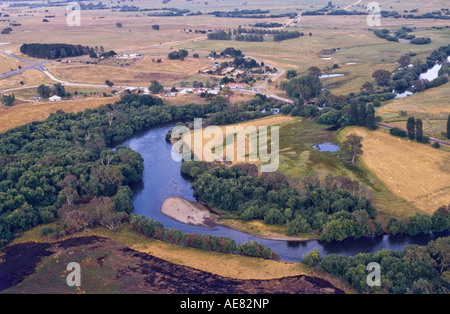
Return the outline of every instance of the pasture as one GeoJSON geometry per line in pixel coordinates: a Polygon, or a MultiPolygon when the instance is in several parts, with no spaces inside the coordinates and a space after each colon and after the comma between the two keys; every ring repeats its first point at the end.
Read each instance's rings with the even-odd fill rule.
{"type": "MultiPolygon", "coordinates": [[[[361,128],[348,128],[344,134],[355,133],[363,137],[364,153],[361,159],[365,166],[372,172],[396,195],[404,199],[411,204],[411,207],[418,207],[421,211],[431,214],[443,205],[449,203],[450,181],[450,157],[448,152],[437,150],[430,147],[430,146],[395,137],[387,133],[380,131],[376,131],[372,132],[361,128]]],[[[408,207],[404,209],[408,212],[408,207]]]]}

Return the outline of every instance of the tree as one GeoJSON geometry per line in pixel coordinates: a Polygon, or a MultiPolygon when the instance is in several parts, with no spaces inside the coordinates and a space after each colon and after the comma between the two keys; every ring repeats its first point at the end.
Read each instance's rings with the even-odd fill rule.
{"type": "Polygon", "coordinates": [[[164,87],[156,80],[153,80],[150,85],[149,90],[152,94],[158,94],[164,91],[164,87]]]}
{"type": "Polygon", "coordinates": [[[422,142],[423,140],[423,124],[421,119],[416,119],[416,139],[418,142],[422,142]]]}
{"type": "Polygon", "coordinates": [[[122,28],[122,23],[116,23],[116,27],[118,28],[122,28]]]}
{"type": "Polygon", "coordinates": [[[157,30],[161,29],[160,28],[160,26],[158,25],[152,25],[152,29],[157,30]]]}
{"type": "Polygon", "coordinates": [[[52,92],[51,88],[43,84],[42,83],[39,87],[38,85],[37,91],[40,97],[46,99],[50,97],[52,93],[52,92]]]}
{"type": "Polygon", "coordinates": [[[375,110],[373,105],[371,104],[369,104],[367,110],[366,127],[372,130],[373,130],[376,128],[376,124],[375,110]]]}
{"type": "Polygon", "coordinates": [[[450,237],[443,237],[431,242],[428,245],[428,249],[431,255],[436,261],[438,264],[439,269],[440,267],[440,273],[442,274],[446,268],[450,267],[450,237]]]}
{"type": "Polygon", "coordinates": [[[446,134],[448,139],[450,139],[450,115],[449,115],[447,123],[447,130],[446,134]]]}
{"type": "Polygon", "coordinates": [[[53,94],[54,94],[60,97],[64,97],[66,94],[66,92],[64,86],[60,83],[55,83],[53,87],[53,94]]]}
{"type": "Polygon", "coordinates": [[[311,267],[316,267],[322,260],[322,258],[320,252],[316,249],[312,251],[303,256],[302,263],[303,263],[311,267]]]}
{"type": "Polygon", "coordinates": [[[410,117],[407,122],[407,127],[408,137],[410,140],[414,140],[416,137],[416,128],[415,119],[414,117],[410,117]]]}
{"type": "Polygon", "coordinates": [[[288,70],[286,73],[286,77],[287,79],[291,79],[297,76],[297,71],[295,70],[288,70]]]}
{"type": "Polygon", "coordinates": [[[372,83],[368,82],[364,83],[366,84],[363,84],[362,89],[361,87],[362,92],[369,95],[373,93],[374,91],[374,85],[372,83]]]}
{"type": "Polygon", "coordinates": [[[398,62],[400,63],[401,67],[405,68],[408,67],[411,61],[411,57],[407,55],[405,55],[401,57],[398,62]]]}
{"type": "Polygon", "coordinates": [[[343,145],[343,149],[351,154],[352,158],[352,164],[356,163],[355,162],[356,157],[362,155],[363,153],[362,146],[363,138],[354,133],[348,135],[345,140],[343,145]]]}
{"type": "Polygon", "coordinates": [[[120,186],[114,200],[114,207],[116,211],[121,212],[125,212],[129,214],[133,212],[132,198],[133,194],[131,190],[128,186],[120,186]]]}
{"type": "Polygon", "coordinates": [[[314,76],[320,76],[322,75],[322,71],[317,67],[315,66],[313,66],[308,69],[308,74],[314,76]]]}
{"type": "Polygon", "coordinates": [[[182,60],[189,55],[188,51],[184,49],[183,49],[179,51],[179,59],[182,60]]]}
{"type": "Polygon", "coordinates": [[[63,58],[67,57],[67,54],[65,49],[63,48],[61,48],[60,53],[60,57],[63,58]]]}
{"type": "Polygon", "coordinates": [[[376,80],[378,84],[382,86],[384,85],[388,85],[391,77],[391,73],[385,70],[378,70],[374,72],[372,76],[376,80]]]}
{"type": "Polygon", "coordinates": [[[349,124],[352,125],[357,125],[358,121],[358,114],[359,110],[358,109],[358,105],[356,101],[351,101],[350,105],[349,116],[349,124]]]}
{"type": "Polygon", "coordinates": [[[358,121],[358,125],[360,126],[364,126],[366,125],[367,115],[367,108],[365,103],[361,103],[359,106],[358,121]]]}
{"type": "Polygon", "coordinates": [[[9,28],[4,28],[1,32],[1,34],[10,34],[8,33],[12,32],[12,28],[8,27],[9,28]]]}
{"type": "Polygon", "coordinates": [[[15,99],[15,95],[14,94],[8,95],[4,94],[1,99],[1,103],[6,106],[13,106],[14,104],[15,99]]]}
{"type": "Polygon", "coordinates": [[[108,87],[110,87],[114,86],[114,83],[112,81],[106,80],[105,83],[108,87]]]}

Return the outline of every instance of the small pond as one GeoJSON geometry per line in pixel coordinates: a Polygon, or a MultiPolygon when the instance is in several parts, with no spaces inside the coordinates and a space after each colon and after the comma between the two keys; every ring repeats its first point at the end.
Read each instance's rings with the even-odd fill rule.
{"type": "Polygon", "coordinates": [[[329,152],[336,152],[340,150],[340,147],[329,142],[325,142],[327,143],[317,144],[312,147],[320,151],[329,152]]]}
{"type": "Polygon", "coordinates": [[[318,77],[322,79],[326,78],[330,78],[339,77],[345,76],[345,74],[325,74],[318,77]]]}

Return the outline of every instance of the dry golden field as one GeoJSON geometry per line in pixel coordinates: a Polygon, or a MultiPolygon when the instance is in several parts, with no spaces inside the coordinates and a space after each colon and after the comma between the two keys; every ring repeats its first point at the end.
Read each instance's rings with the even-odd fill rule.
{"type": "MultiPolygon", "coordinates": [[[[202,129],[203,134],[200,134],[200,131],[194,131],[183,136],[183,141],[188,149],[199,157],[202,156],[201,160],[212,161],[219,157],[220,160],[231,159],[233,165],[242,162],[247,162],[254,163],[258,165],[262,163],[258,156],[255,160],[251,160],[250,156],[256,151],[251,148],[256,148],[251,145],[249,140],[251,136],[256,135],[260,127],[267,127],[279,125],[286,122],[292,121],[294,117],[277,115],[238,124],[217,127],[219,128],[223,137],[221,140],[219,137],[219,141],[223,140],[221,147],[223,148],[221,153],[214,150],[214,145],[215,135],[206,133],[207,129],[202,129]],[[237,131],[240,127],[245,132],[250,131],[244,134],[245,147],[238,145],[241,143],[238,135],[233,135],[236,133],[227,134],[227,128],[235,127],[237,131]],[[203,136],[203,139],[200,146],[197,143],[197,136],[203,136]],[[232,156],[228,155],[229,149],[235,154],[232,156]],[[240,147],[243,151],[239,150],[240,147]]],[[[270,142],[270,133],[268,139],[270,142]]]]}
{"type": "Polygon", "coordinates": [[[0,90],[4,90],[16,88],[37,86],[43,84],[49,84],[56,83],[45,75],[45,74],[35,69],[31,69],[24,71],[12,76],[0,80],[0,90]],[[23,85],[19,84],[23,81],[23,85]]]}
{"type": "Polygon", "coordinates": [[[124,67],[108,65],[88,65],[76,62],[75,63],[65,64],[55,62],[47,66],[48,70],[59,79],[73,83],[83,83],[101,85],[107,80],[114,82],[116,87],[125,86],[148,87],[152,80],[157,80],[162,84],[166,86],[170,86],[174,85],[178,82],[185,80],[201,71],[211,68],[215,64],[207,59],[199,59],[188,57],[184,61],[176,60],[169,60],[167,54],[156,56],[146,56],[129,66],[124,67]],[[153,61],[158,59],[162,59],[161,64],[153,61]]]}
{"type": "Polygon", "coordinates": [[[26,102],[20,101],[12,107],[0,107],[0,132],[4,132],[11,128],[35,121],[40,121],[44,120],[52,113],[54,113],[58,110],[62,110],[65,112],[78,112],[88,108],[95,108],[101,105],[113,103],[119,100],[118,96],[106,98],[90,97],[82,99],[60,101],[56,102],[44,101],[46,102],[26,102]]]}
{"type": "Polygon", "coordinates": [[[364,152],[362,160],[369,170],[382,180],[387,187],[395,194],[409,202],[423,211],[430,214],[437,210],[440,206],[450,203],[450,156],[447,152],[434,149],[427,145],[417,143],[395,137],[387,133],[380,131],[376,131],[372,132],[368,130],[360,128],[349,128],[345,134],[356,133],[364,138],[363,147],[364,152]]]}

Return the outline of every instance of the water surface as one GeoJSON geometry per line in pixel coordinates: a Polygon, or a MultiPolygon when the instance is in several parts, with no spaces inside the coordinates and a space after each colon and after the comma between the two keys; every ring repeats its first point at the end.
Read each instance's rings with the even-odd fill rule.
{"type": "Polygon", "coordinates": [[[403,249],[406,245],[415,244],[424,245],[438,236],[436,235],[428,235],[412,237],[404,236],[386,236],[353,240],[348,240],[341,242],[325,243],[315,240],[302,242],[296,241],[279,241],[263,239],[222,226],[217,226],[210,228],[187,225],[163,215],[160,211],[161,206],[166,198],[180,196],[191,201],[195,201],[190,181],[181,174],[180,170],[181,162],[175,161],[171,158],[172,145],[165,140],[165,136],[172,126],[166,125],[150,129],[146,132],[137,135],[122,144],[140,153],[144,159],[144,170],[142,183],[133,188],[134,195],[133,204],[135,213],[160,221],[167,228],[177,229],[183,232],[189,232],[217,236],[225,236],[231,238],[238,244],[248,241],[254,240],[269,247],[280,256],[281,261],[300,262],[303,255],[315,249],[319,250],[323,256],[334,253],[350,256],[360,253],[374,253],[384,248],[397,251],[403,249]]]}

